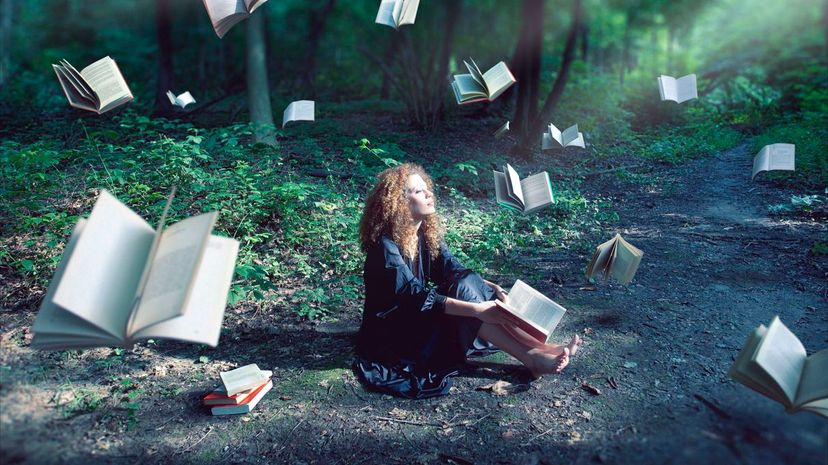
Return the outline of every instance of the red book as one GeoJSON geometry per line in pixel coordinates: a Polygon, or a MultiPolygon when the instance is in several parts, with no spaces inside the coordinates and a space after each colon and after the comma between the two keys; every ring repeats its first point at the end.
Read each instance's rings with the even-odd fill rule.
{"type": "Polygon", "coordinates": [[[208,406],[221,405],[239,405],[244,403],[252,398],[257,390],[269,382],[269,378],[260,385],[248,390],[236,394],[232,396],[227,396],[225,388],[221,386],[217,388],[205,396],[204,395],[202,404],[208,406]]]}

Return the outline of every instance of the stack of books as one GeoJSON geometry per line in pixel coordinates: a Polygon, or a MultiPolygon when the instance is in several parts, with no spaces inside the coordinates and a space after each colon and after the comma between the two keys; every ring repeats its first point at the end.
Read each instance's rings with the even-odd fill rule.
{"type": "Polygon", "coordinates": [[[273,372],[260,370],[255,363],[226,372],[220,372],[222,385],[203,397],[203,405],[211,407],[211,412],[213,416],[224,415],[242,414],[251,412],[262,398],[272,389],[273,385],[271,378],[273,372]]]}

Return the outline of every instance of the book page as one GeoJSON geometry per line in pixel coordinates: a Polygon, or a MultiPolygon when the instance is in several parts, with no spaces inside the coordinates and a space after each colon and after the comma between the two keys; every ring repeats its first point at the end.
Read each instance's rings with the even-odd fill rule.
{"type": "Polygon", "coordinates": [[[91,343],[108,342],[114,345],[118,345],[123,342],[121,338],[117,338],[93,324],[69,312],[54,304],[52,300],[58,286],[62,279],[65,269],[81,235],[87,220],[81,219],[76,225],[64,249],[62,257],[52,278],[45,296],[41,304],[35,321],[31,329],[35,333],[32,343],[33,347],[40,348],[44,345],[52,345],[80,339],[90,339],[91,343]]]}
{"type": "Polygon", "coordinates": [[[102,328],[115,337],[124,338],[126,327],[135,302],[135,295],[155,234],[153,229],[142,219],[105,190],[102,190],[71,256],[54,296],[53,302],[64,309],[102,328]]]}
{"type": "Polygon", "coordinates": [[[399,26],[410,24],[414,24],[415,22],[420,0],[402,0],[402,11],[399,18],[398,23],[399,26]]]}
{"type": "MultiPolygon", "coordinates": [[[[215,30],[220,22],[226,18],[235,15],[247,15],[247,8],[245,4],[242,0],[203,0],[207,13],[215,30]]],[[[218,37],[221,37],[225,34],[222,34],[218,37]]]]}
{"type": "Polygon", "coordinates": [[[150,266],[145,286],[141,292],[139,305],[132,326],[132,332],[153,324],[182,315],[186,310],[186,304],[202,260],[205,249],[210,239],[210,233],[217,217],[217,211],[188,218],[166,229],[163,233],[159,242],[157,251],[150,266]]]}
{"type": "Polygon", "coordinates": [[[505,171],[507,179],[507,190],[511,198],[521,205],[522,210],[525,210],[525,202],[519,177],[516,171],[508,164],[506,164],[505,171]]]}
{"type": "Polygon", "coordinates": [[[315,121],[315,102],[308,100],[301,100],[290,103],[283,112],[283,128],[288,122],[295,121],[315,121]]]}
{"type": "Polygon", "coordinates": [[[796,397],[798,387],[806,360],[807,353],[798,338],[775,316],[769,326],[766,335],[760,343],[752,360],[774,380],[785,395],[789,403],[793,403],[796,397]]]}
{"type": "Polygon", "coordinates": [[[564,146],[570,145],[570,143],[577,140],[579,136],[578,128],[577,124],[576,124],[564,130],[561,134],[561,141],[564,146]]]}
{"type": "Polygon", "coordinates": [[[55,71],[62,89],[67,99],[72,107],[78,108],[91,111],[97,111],[97,107],[94,99],[87,99],[82,93],[80,88],[74,84],[73,80],[69,76],[68,72],[61,66],[52,64],[53,68],[55,71]]]}
{"type": "Polygon", "coordinates": [[[661,102],[665,100],[664,90],[663,87],[664,85],[662,81],[662,77],[660,75],[657,79],[658,83],[658,88],[661,102]]]}
{"type": "Polygon", "coordinates": [[[382,0],[380,5],[376,16],[375,23],[385,25],[397,29],[397,24],[394,15],[394,10],[397,2],[394,0],[382,0]]]}
{"type": "Polygon", "coordinates": [[[516,82],[516,80],[508,68],[505,62],[501,61],[485,73],[484,73],[482,77],[485,82],[485,86],[488,92],[488,96],[489,100],[494,100],[507,89],[516,82]]]}
{"type": "Polygon", "coordinates": [[[509,306],[515,310],[520,316],[541,328],[549,335],[553,332],[566,312],[564,308],[520,280],[516,280],[514,285],[509,292],[509,306]]]}
{"type": "Polygon", "coordinates": [[[822,399],[828,399],[828,348],[823,350],[807,358],[799,385],[795,403],[797,405],[801,405],[813,402],[822,399]]]}
{"type": "Polygon", "coordinates": [[[510,121],[508,121],[498,129],[493,134],[496,139],[502,138],[504,134],[510,130],[510,121]]]}
{"type": "Polygon", "coordinates": [[[595,273],[605,271],[609,265],[609,261],[614,248],[615,244],[620,237],[617,233],[613,238],[599,245],[596,249],[586,271],[586,277],[588,278],[592,277],[595,273]]]}
{"type": "Polygon", "coordinates": [[[696,74],[691,74],[682,77],[676,80],[676,100],[680,103],[697,98],[697,91],[696,74]]]}
{"type": "Polygon", "coordinates": [[[674,77],[662,75],[660,79],[662,100],[667,100],[678,101],[678,97],[676,80],[674,77]]]}
{"type": "Polygon", "coordinates": [[[268,0],[244,0],[245,4],[245,7],[248,13],[251,14],[258,8],[266,2],[268,0]]]}
{"type": "Polygon", "coordinates": [[[234,395],[264,382],[271,377],[272,372],[260,370],[256,364],[250,364],[239,368],[225,372],[220,372],[220,377],[223,384],[228,395],[234,395]]]}
{"type": "Polygon", "coordinates": [[[795,170],[795,144],[778,143],[768,146],[768,155],[767,170],[795,170]]]}
{"type": "MultiPolygon", "coordinates": [[[[486,89],[486,84],[482,74],[479,68],[476,64],[473,59],[469,58],[471,63],[464,61],[464,64],[469,71],[470,75],[481,88],[486,89]]],[[[486,94],[488,97],[488,90],[486,94]]]]}
{"type": "Polygon", "coordinates": [[[90,86],[84,79],[82,75],[66,60],[61,60],[62,65],[61,69],[72,85],[83,97],[93,103],[97,109],[100,103],[99,99],[90,86]]]}
{"type": "Polygon", "coordinates": [[[528,213],[554,203],[554,199],[551,187],[551,182],[547,172],[541,172],[528,177],[524,179],[520,182],[521,188],[523,195],[526,213],[528,213]]]}
{"type": "Polygon", "coordinates": [[[459,92],[459,100],[463,101],[469,98],[478,97],[485,99],[487,98],[487,94],[484,88],[477,83],[471,75],[467,74],[463,74],[459,75],[454,75],[454,79],[453,84],[456,88],[456,92],[459,92]]]}
{"type": "Polygon", "coordinates": [[[553,124],[550,123],[548,127],[548,133],[550,138],[556,142],[559,147],[564,145],[561,131],[553,124]]]}
{"type": "Polygon", "coordinates": [[[754,158],[753,164],[752,179],[759,173],[763,171],[767,171],[769,166],[769,154],[770,146],[764,146],[754,158]]]}
{"type": "Polygon", "coordinates": [[[542,140],[541,149],[544,150],[549,150],[553,149],[557,147],[557,145],[554,145],[552,137],[548,132],[544,132],[542,136],[542,140]]]}
{"type": "Polygon", "coordinates": [[[733,379],[769,398],[785,404],[784,393],[774,390],[775,384],[772,379],[751,361],[759,344],[767,331],[767,327],[761,324],[749,335],[748,339],[737,356],[728,373],[733,379]]]}
{"type": "Polygon", "coordinates": [[[567,145],[569,146],[585,148],[585,143],[582,132],[578,132],[577,138],[567,145]]]}
{"type": "Polygon", "coordinates": [[[133,97],[114,60],[107,56],[86,67],[81,71],[81,75],[94,91],[100,101],[100,109],[102,112],[109,108],[114,104],[133,97]]]}
{"type": "Polygon", "coordinates": [[[196,102],[192,96],[189,91],[185,91],[185,92],[177,96],[173,96],[172,92],[168,91],[168,97],[172,96],[172,103],[182,108],[186,107],[188,105],[196,102]]]}
{"type": "Polygon", "coordinates": [[[499,204],[518,210],[522,211],[523,209],[522,205],[509,197],[508,186],[506,176],[504,173],[493,170],[494,176],[494,181],[496,200],[499,204]]]}
{"type": "Polygon", "coordinates": [[[210,236],[209,241],[204,253],[201,265],[197,271],[190,298],[183,315],[141,329],[131,336],[135,339],[150,338],[164,338],[204,344],[214,347],[218,344],[228,294],[234,273],[239,244],[236,240],[218,236],[210,236]]]}
{"type": "Polygon", "coordinates": [[[612,275],[623,284],[629,284],[633,278],[636,272],[642,258],[643,252],[630,244],[619,235],[618,240],[615,257],[612,264],[612,275]]]}

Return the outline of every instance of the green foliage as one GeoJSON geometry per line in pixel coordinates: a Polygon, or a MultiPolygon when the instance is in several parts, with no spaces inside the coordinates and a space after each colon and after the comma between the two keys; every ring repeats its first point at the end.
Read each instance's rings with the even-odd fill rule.
{"type": "Polygon", "coordinates": [[[676,128],[667,128],[642,134],[635,137],[632,142],[632,150],[641,156],[671,164],[677,164],[704,155],[711,154],[734,147],[741,141],[741,134],[729,127],[705,121],[676,128]]]}
{"type": "Polygon", "coordinates": [[[828,242],[820,241],[815,241],[809,251],[811,255],[818,256],[824,256],[828,255],[828,242]]]}
{"type": "MultiPolygon", "coordinates": [[[[828,125],[824,116],[818,116],[818,111],[805,111],[800,119],[786,122],[770,127],[754,139],[751,144],[752,148],[750,155],[752,157],[765,145],[776,143],[788,143],[795,144],[795,172],[784,171],[762,173],[761,176],[774,181],[804,187],[808,189],[818,189],[828,186],[828,125]]],[[[828,115],[828,91],[819,92],[814,91],[815,99],[825,99],[813,105],[825,105],[822,109],[823,115],[828,115]]]]}

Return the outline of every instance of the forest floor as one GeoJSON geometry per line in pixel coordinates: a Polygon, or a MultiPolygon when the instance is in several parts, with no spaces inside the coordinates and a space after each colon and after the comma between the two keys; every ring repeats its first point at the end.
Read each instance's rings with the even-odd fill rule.
{"type": "Polygon", "coordinates": [[[39,353],[28,348],[34,311],[0,313],[0,463],[303,463],[346,464],[365,463],[546,464],[569,463],[747,463],[828,464],[828,421],[807,412],[788,416],[782,406],[731,380],[726,372],[751,330],[777,314],[813,354],[828,343],[828,260],[807,254],[812,244],[828,235],[827,222],[804,216],[768,217],[767,205],[787,202],[793,192],[772,184],[750,181],[751,157],[745,144],[677,166],[657,166],[638,182],[622,181],[611,173],[586,177],[580,190],[610,197],[620,218],[606,233],[618,232],[646,253],[634,281],[627,287],[609,282],[586,283],[582,273],[590,254],[572,250],[525,258],[545,271],[539,289],[569,309],[555,336],[558,343],[580,333],[586,343],[562,374],[531,381],[512,358],[499,354],[484,359],[457,378],[449,396],[415,402],[364,391],[349,370],[356,320],[329,324],[256,324],[256,315],[222,335],[222,344],[205,358],[198,347],[169,342],[143,343],[127,353],[110,349],[39,353]],[[219,371],[253,362],[274,372],[274,388],[251,415],[215,418],[199,405],[201,396],[216,385],[219,371]],[[506,396],[478,388],[500,379],[512,384],[506,396]]]}

